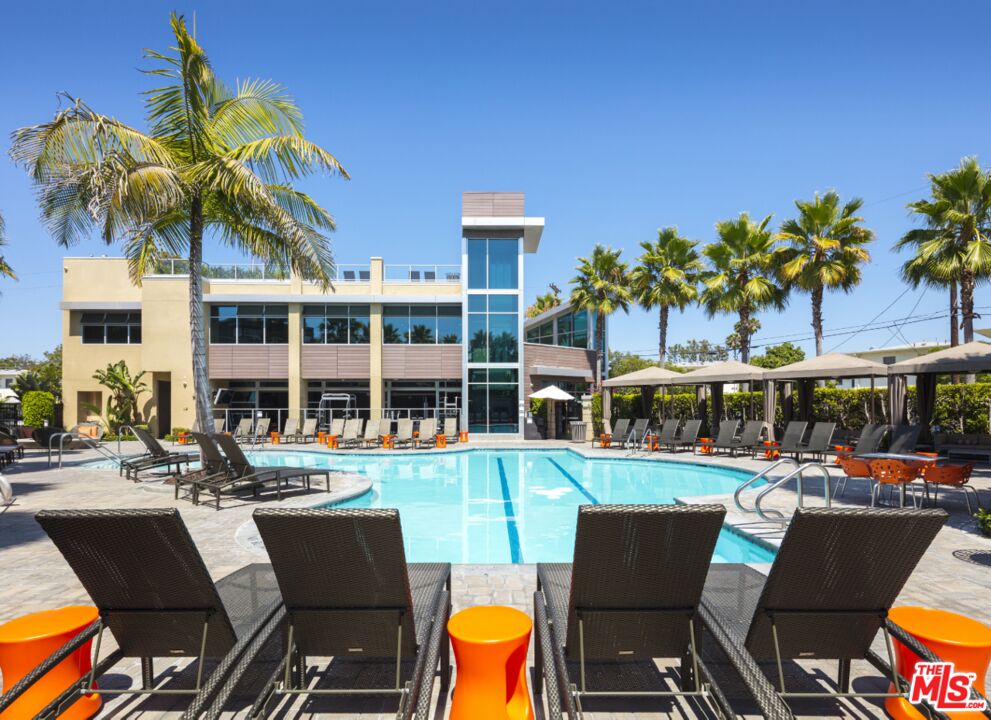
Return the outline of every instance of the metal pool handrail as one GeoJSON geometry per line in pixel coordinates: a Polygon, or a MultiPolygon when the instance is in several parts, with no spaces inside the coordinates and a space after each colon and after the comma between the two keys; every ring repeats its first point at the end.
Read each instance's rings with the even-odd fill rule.
{"type": "Polygon", "coordinates": [[[752,477],[740,484],[734,493],[734,501],[737,508],[741,511],[747,513],[752,513],[757,512],[756,506],[751,508],[746,507],[742,502],[741,497],[743,491],[750,487],[757,481],[763,478],[778,466],[784,463],[790,463],[796,470],[799,466],[798,461],[790,457],[782,457],[774,462],[752,477]]]}
{"type": "Polygon", "coordinates": [[[779,511],[771,509],[765,510],[761,508],[761,502],[767,495],[794,477],[796,478],[797,508],[804,507],[803,473],[810,469],[818,469],[822,473],[824,481],[824,495],[826,508],[831,508],[831,479],[827,469],[820,462],[807,462],[769,486],[760,492],[755,500],[754,510],[762,520],[770,522],[787,522],[786,516],[779,511]]]}

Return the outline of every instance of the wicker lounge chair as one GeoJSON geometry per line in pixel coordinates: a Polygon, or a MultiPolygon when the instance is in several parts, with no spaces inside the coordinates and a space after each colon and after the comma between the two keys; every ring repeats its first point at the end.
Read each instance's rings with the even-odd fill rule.
{"type": "Polygon", "coordinates": [[[0,429],[0,448],[6,451],[10,450],[12,448],[17,458],[24,458],[24,448],[13,434],[4,429],[0,429]]]}
{"type": "Polygon", "coordinates": [[[797,461],[801,462],[804,455],[811,455],[815,458],[822,459],[828,447],[836,425],[835,423],[817,422],[813,427],[808,442],[786,445],[784,440],[777,450],[781,456],[794,456],[797,461]]]}
{"type": "Polygon", "coordinates": [[[865,424],[861,431],[859,438],[852,446],[853,450],[849,451],[829,449],[823,454],[827,456],[838,456],[842,455],[855,457],[861,455],[878,452],[882,441],[885,435],[888,431],[888,426],[883,424],[865,424]]]}
{"type": "Polygon", "coordinates": [[[656,440],[658,447],[666,448],[676,442],[679,426],[680,428],[680,419],[669,419],[663,421],[658,432],[656,440]]]}
{"type": "Polygon", "coordinates": [[[888,452],[895,454],[909,454],[914,452],[922,429],[920,425],[902,425],[895,426],[892,430],[889,445],[888,452]]]}
{"type": "MultiPolygon", "coordinates": [[[[538,564],[535,602],[535,693],[541,692],[541,674],[547,685],[547,698],[551,720],[561,718],[556,706],[560,697],[569,718],[581,718],[582,697],[624,695],[667,697],[681,695],[713,702],[725,717],[737,717],[700,654],[703,626],[698,619],[698,606],[726,509],[719,505],[586,505],[579,507],[573,564],[538,564]],[[654,660],[672,657],[681,667],[681,688],[672,691],[659,677],[654,660]]],[[[764,717],[785,718],[790,715],[754,662],[746,669],[758,685],[763,681],[770,704],[762,708],[764,717]]]]}
{"type": "Polygon", "coordinates": [[[814,691],[787,689],[782,663],[802,659],[839,659],[838,692],[850,693],[850,660],[864,659],[891,679],[890,650],[887,662],[869,648],[879,630],[886,634],[896,628],[887,618],[887,612],[948,516],[943,510],[800,509],[796,511],[767,578],[744,564],[715,564],[709,571],[701,606],[701,618],[721,630],[711,636],[724,648],[742,648],[758,660],[774,663],[779,695],[786,699],[793,696],[828,697],[837,694],[818,685],[814,691]]]}
{"type": "Polygon", "coordinates": [[[645,418],[634,419],[633,425],[629,427],[626,433],[622,435],[618,433],[614,434],[610,447],[622,449],[628,449],[631,447],[638,447],[642,445],[644,437],[649,428],[650,420],[645,418]]]}
{"type": "Polygon", "coordinates": [[[692,420],[687,420],[676,439],[667,444],[668,449],[673,452],[683,448],[693,449],[696,442],[700,431],[702,422],[701,420],[694,419],[692,420]]]}
{"type": "Polygon", "coordinates": [[[119,471],[129,479],[136,481],[141,471],[163,468],[170,472],[174,466],[176,473],[180,472],[181,466],[188,465],[191,460],[197,459],[197,453],[176,453],[166,450],[151,433],[143,428],[135,427],[133,431],[137,437],[146,448],[146,454],[135,458],[122,459],[119,464],[119,471]]]}
{"type": "Polygon", "coordinates": [[[280,480],[302,479],[306,488],[310,489],[310,479],[315,476],[323,476],[326,484],[326,491],[330,492],[330,472],[327,468],[313,467],[309,468],[275,465],[254,467],[250,462],[236,442],[227,435],[217,435],[212,438],[218,443],[225,456],[234,478],[243,482],[273,474],[277,474],[280,480]]]}
{"type": "Polygon", "coordinates": [[[611,444],[613,442],[627,437],[629,431],[630,419],[626,418],[622,418],[616,421],[615,427],[611,427],[611,432],[603,432],[604,437],[599,437],[593,438],[593,443],[598,442],[602,445],[603,440],[611,444]]]}
{"type": "MultiPolygon", "coordinates": [[[[248,716],[265,716],[269,705],[287,696],[353,696],[365,693],[394,694],[399,700],[399,717],[428,718],[434,678],[439,664],[442,689],[448,686],[450,675],[449,648],[445,626],[450,612],[450,563],[406,564],[399,512],[394,509],[272,509],[257,509],[253,517],[264,542],[283,597],[288,639],[281,647],[282,661],[267,683],[257,688],[257,699],[248,716]],[[379,669],[388,686],[343,686],[332,683],[340,660],[346,665],[369,663],[371,673],[379,669]],[[331,657],[335,659],[321,675],[327,682],[313,686],[307,676],[306,657],[331,657]]],[[[233,665],[225,684],[227,693],[252,669],[251,657],[233,665]]],[[[221,707],[205,708],[205,717],[216,717],[221,707]]],[[[224,692],[217,699],[222,704],[224,692]]]]}
{"type": "Polygon", "coordinates": [[[732,446],[735,440],[739,424],[739,420],[725,420],[720,423],[716,439],[710,442],[695,442],[694,447],[696,453],[701,448],[709,448],[715,450],[716,447],[728,448],[732,446]]]}
{"type": "Polygon", "coordinates": [[[210,436],[200,433],[193,433],[193,438],[200,447],[200,468],[177,474],[172,477],[175,499],[179,499],[183,488],[189,487],[189,497],[194,503],[198,503],[198,494],[197,483],[207,484],[222,483],[233,476],[233,472],[225,457],[221,454],[219,448],[210,436]]]}
{"type": "Polygon", "coordinates": [[[93,672],[55,698],[37,717],[54,717],[82,693],[154,695],[205,695],[204,657],[237,657],[261,635],[271,633],[280,604],[278,587],[269,565],[250,564],[214,584],[178,512],[174,509],[147,509],[141,510],[54,510],[38,512],[36,519],[65,558],[99,610],[100,619],[70,641],[0,698],[1,712],[57,664],[74,654],[95,637],[93,672]],[[195,686],[174,687],[179,683],[154,678],[152,658],[198,657],[195,686]],[[141,658],[142,682],[129,689],[94,687],[104,674],[112,673],[123,658],[141,658]],[[118,646],[110,652],[100,646],[104,630],[109,630],[118,646]]]}
{"type": "Polygon", "coordinates": [[[716,451],[722,450],[728,452],[731,456],[735,456],[738,451],[744,451],[749,453],[753,456],[756,455],[757,450],[762,447],[761,442],[761,437],[767,424],[763,421],[757,420],[747,421],[739,438],[733,438],[727,445],[722,445],[717,441],[712,448],[716,451]]]}

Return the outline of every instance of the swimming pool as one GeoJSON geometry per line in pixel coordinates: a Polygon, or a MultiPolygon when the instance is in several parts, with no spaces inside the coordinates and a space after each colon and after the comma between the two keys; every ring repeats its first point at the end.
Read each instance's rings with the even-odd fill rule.
{"type": "MultiPolygon", "coordinates": [[[[699,464],[621,459],[591,459],[567,450],[522,450],[498,449],[447,453],[407,452],[394,455],[348,453],[332,454],[281,450],[249,453],[255,465],[322,466],[366,475],[373,483],[371,492],[336,506],[341,507],[397,507],[400,511],[407,556],[410,561],[477,563],[571,562],[578,505],[584,504],[621,503],[671,503],[673,498],[732,492],[748,474],[699,464]]],[[[772,562],[773,552],[725,528],[716,547],[715,562],[772,562]]]]}

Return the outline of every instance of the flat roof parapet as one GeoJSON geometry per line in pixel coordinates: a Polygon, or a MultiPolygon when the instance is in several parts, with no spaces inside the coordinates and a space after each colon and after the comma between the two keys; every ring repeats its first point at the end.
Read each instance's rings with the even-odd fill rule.
{"type": "Polygon", "coordinates": [[[484,192],[470,191],[462,193],[462,217],[524,217],[525,195],[521,192],[484,192]]]}

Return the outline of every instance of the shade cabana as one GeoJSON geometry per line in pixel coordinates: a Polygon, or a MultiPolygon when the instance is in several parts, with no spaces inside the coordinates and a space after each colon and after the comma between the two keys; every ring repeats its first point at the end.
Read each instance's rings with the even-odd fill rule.
{"type": "Polygon", "coordinates": [[[602,406],[603,418],[611,418],[611,388],[636,387],[641,388],[663,386],[668,378],[675,376],[680,376],[680,374],[658,366],[651,366],[603,381],[603,391],[602,406]]]}
{"type": "Polygon", "coordinates": [[[991,344],[974,341],[928,354],[904,360],[887,366],[889,377],[889,405],[892,423],[906,422],[907,416],[907,376],[916,375],[916,399],[919,424],[926,428],[930,425],[935,407],[936,376],[946,374],[972,374],[991,371],[991,344]]]}
{"type": "MultiPolygon", "coordinates": [[[[869,423],[874,421],[874,406],[875,378],[888,376],[888,366],[871,360],[840,353],[827,353],[822,355],[766,371],[764,377],[766,381],[770,381],[770,392],[773,398],[773,382],[797,383],[799,390],[799,418],[806,421],[811,420],[811,411],[815,381],[854,378],[869,378],[871,383],[871,399],[869,417],[869,423]]],[[[783,408],[787,404],[783,396],[783,408]]]]}
{"type": "MultiPolygon", "coordinates": [[[[765,371],[761,368],[734,360],[727,360],[719,362],[682,374],[677,374],[664,382],[665,385],[672,386],[692,385],[697,386],[709,386],[712,399],[712,416],[718,421],[722,414],[723,408],[723,386],[727,383],[739,383],[746,382],[751,392],[753,391],[753,383],[762,381],[765,371]]],[[[751,395],[751,416],[753,416],[752,397],[751,395]]],[[[771,422],[773,428],[773,408],[771,422]]],[[[765,421],[767,419],[765,402],[765,421]]]]}

